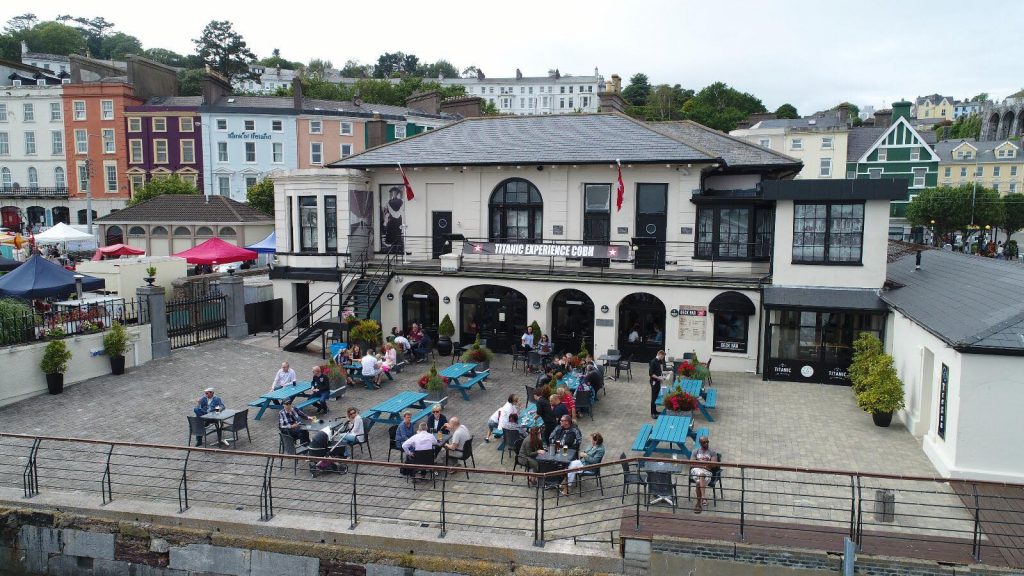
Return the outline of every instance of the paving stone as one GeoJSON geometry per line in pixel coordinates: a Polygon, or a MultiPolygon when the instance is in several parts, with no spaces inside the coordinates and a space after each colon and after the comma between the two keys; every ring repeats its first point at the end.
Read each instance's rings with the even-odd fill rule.
{"type": "Polygon", "coordinates": [[[114,534],[90,532],[72,529],[63,529],[61,533],[62,547],[62,553],[67,556],[73,556],[114,560],[114,534]]]}
{"type": "Polygon", "coordinates": [[[279,576],[285,574],[289,576],[317,576],[319,572],[319,558],[283,554],[256,550],[251,550],[250,576],[279,576]]]}
{"type": "Polygon", "coordinates": [[[195,572],[201,572],[239,576],[248,575],[250,566],[250,551],[226,547],[215,546],[204,544],[190,544],[182,548],[171,548],[170,554],[169,568],[195,572]]]}
{"type": "Polygon", "coordinates": [[[413,569],[399,566],[395,566],[375,564],[368,564],[366,567],[366,576],[411,576],[413,573],[413,569]]]}

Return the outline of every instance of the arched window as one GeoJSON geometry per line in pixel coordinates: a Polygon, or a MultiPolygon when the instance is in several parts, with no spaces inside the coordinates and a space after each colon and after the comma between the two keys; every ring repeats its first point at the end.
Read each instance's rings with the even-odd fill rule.
{"type": "Polygon", "coordinates": [[[28,183],[30,188],[34,189],[38,188],[38,173],[35,167],[29,167],[28,172],[28,183]]]}
{"type": "Polygon", "coordinates": [[[234,228],[230,227],[221,227],[219,234],[222,237],[232,237],[236,236],[236,232],[234,228]]]}
{"type": "Polygon", "coordinates": [[[174,229],[174,236],[191,236],[191,232],[189,228],[184,226],[179,226],[174,229]]]}
{"type": "Polygon", "coordinates": [[[51,209],[53,223],[55,224],[59,222],[62,222],[66,224],[70,224],[70,212],[68,207],[55,207],[51,209]]]}
{"type": "Polygon", "coordinates": [[[151,231],[151,236],[155,237],[159,236],[164,237],[168,235],[168,229],[162,226],[155,226],[151,231]]]}
{"type": "Polygon", "coordinates": [[[196,232],[196,236],[213,236],[213,232],[211,228],[204,226],[200,226],[196,232]]]}
{"type": "Polygon", "coordinates": [[[122,243],[124,242],[123,232],[120,226],[112,225],[106,228],[105,244],[109,246],[110,245],[122,243]]]}
{"type": "Polygon", "coordinates": [[[64,168],[60,167],[56,167],[54,171],[55,187],[60,188],[66,188],[67,185],[64,168]]]}
{"type": "Polygon", "coordinates": [[[0,169],[0,183],[4,188],[8,188],[12,186],[12,179],[11,172],[9,168],[3,167],[5,168],[0,169]]]}
{"type": "Polygon", "coordinates": [[[531,182],[514,177],[499,184],[492,193],[489,204],[490,226],[490,240],[497,242],[540,242],[543,236],[543,201],[537,188],[531,182]]]}
{"type": "Polygon", "coordinates": [[[145,236],[145,229],[140,226],[132,226],[129,228],[128,235],[131,236],[145,236]]]}

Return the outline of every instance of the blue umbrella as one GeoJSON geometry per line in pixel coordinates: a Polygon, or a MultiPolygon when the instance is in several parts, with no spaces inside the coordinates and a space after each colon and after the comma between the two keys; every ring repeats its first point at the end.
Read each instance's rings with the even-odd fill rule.
{"type": "Polygon", "coordinates": [[[263,254],[271,254],[276,253],[276,230],[262,240],[252,245],[246,246],[247,249],[263,254]]]}
{"type": "Polygon", "coordinates": [[[3,256],[0,256],[0,272],[9,272],[15,269],[23,263],[3,256]]]}
{"type": "MultiPolygon", "coordinates": [[[[27,299],[49,297],[64,297],[76,291],[75,273],[38,255],[34,255],[15,270],[0,277],[0,296],[9,296],[27,299]]],[[[93,290],[102,289],[105,285],[105,280],[90,276],[84,276],[82,280],[83,290],[93,290]]]]}

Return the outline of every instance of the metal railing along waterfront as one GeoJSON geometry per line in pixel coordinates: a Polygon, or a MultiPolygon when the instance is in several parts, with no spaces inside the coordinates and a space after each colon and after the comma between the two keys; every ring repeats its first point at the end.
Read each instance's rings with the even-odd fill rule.
{"type": "MultiPolygon", "coordinates": [[[[408,464],[362,460],[326,460],[347,465],[347,472],[311,474],[311,465],[323,458],[205,448],[0,433],[0,487],[18,490],[28,499],[40,494],[75,494],[82,506],[121,500],[172,503],[182,515],[199,506],[235,510],[253,520],[267,521],[280,514],[346,519],[349,528],[372,521],[437,530],[439,537],[450,531],[485,531],[530,536],[536,544],[557,540],[617,544],[620,529],[642,530],[650,520],[644,486],[624,485],[624,465],[633,474],[649,462],[667,463],[682,472],[674,475],[676,508],[658,504],[650,510],[681,521],[694,519],[687,494],[688,462],[653,458],[629,458],[581,468],[576,471],[600,471],[601,481],[588,476],[565,496],[543,485],[560,483],[567,472],[529,473],[523,470],[462,468],[442,466],[416,466],[432,473],[414,482],[399,473],[408,464]],[[527,477],[537,481],[537,487],[528,486],[527,477]]],[[[729,528],[744,536],[760,529],[784,530],[796,536],[790,545],[800,547],[799,535],[847,537],[862,546],[884,542],[897,549],[933,546],[938,542],[975,561],[1005,565],[1004,557],[1019,554],[1024,521],[1024,486],[995,483],[723,462],[721,488],[716,501],[708,491],[709,505],[700,519],[703,526],[729,528]]]]}
{"type": "Polygon", "coordinates": [[[0,346],[23,344],[43,340],[55,330],[60,330],[66,336],[101,332],[111,327],[115,321],[127,326],[145,321],[144,302],[112,296],[101,300],[85,300],[80,304],[48,305],[46,310],[35,309],[15,312],[0,312],[0,346]]]}

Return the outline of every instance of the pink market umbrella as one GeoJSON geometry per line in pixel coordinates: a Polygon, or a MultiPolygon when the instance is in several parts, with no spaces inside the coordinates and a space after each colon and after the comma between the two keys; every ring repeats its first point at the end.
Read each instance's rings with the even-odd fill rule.
{"type": "Polygon", "coordinates": [[[236,246],[217,238],[213,238],[193,248],[174,254],[174,256],[184,258],[190,264],[216,265],[242,261],[255,260],[258,256],[257,252],[236,246]]]}
{"type": "Polygon", "coordinates": [[[135,255],[144,255],[145,251],[141,249],[135,248],[121,243],[100,248],[99,247],[91,260],[99,260],[103,257],[115,257],[135,255]]]}

